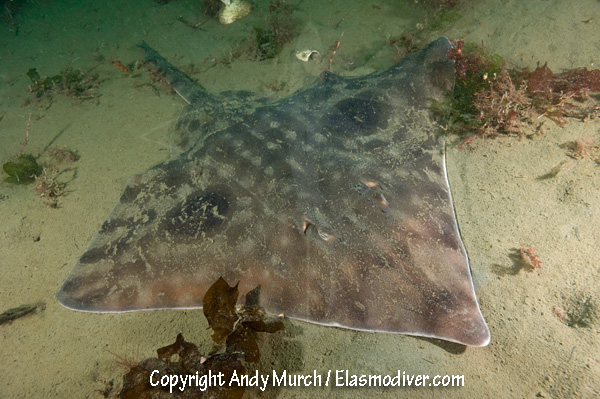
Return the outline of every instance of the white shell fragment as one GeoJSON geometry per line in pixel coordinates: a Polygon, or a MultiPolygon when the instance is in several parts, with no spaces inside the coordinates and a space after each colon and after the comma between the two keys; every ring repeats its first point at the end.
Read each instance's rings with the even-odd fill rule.
{"type": "Polygon", "coordinates": [[[241,0],[220,0],[226,5],[219,13],[219,21],[223,24],[229,24],[249,14],[251,10],[251,5],[241,0]]]}
{"type": "Polygon", "coordinates": [[[315,50],[302,50],[304,51],[300,51],[296,52],[296,57],[300,60],[304,62],[313,61],[313,60],[318,62],[321,58],[319,51],[315,50]]]}

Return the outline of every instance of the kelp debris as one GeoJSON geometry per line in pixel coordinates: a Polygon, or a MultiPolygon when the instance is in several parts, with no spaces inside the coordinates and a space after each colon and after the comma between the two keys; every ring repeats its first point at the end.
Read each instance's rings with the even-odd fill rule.
{"type": "Polygon", "coordinates": [[[173,344],[157,349],[157,358],[149,358],[130,368],[129,372],[123,377],[123,387],[118,397],[123,399],[162,398],[225,398],[229,399],[242,398],[244,391],[244,387],[230,386],[222,383],[231,379],[234,374],[243,375],[248,372],[243,362],[243,355],[239,353],[230,353],[216,354],[204,359],[196,345],[185,341],[182,334],[178,334],[176,341],[173,344]],[[194,376],[198,375],[198,381],[184,386],[182,378],[189,375],[194,376]]]}
{"type": "Polygon", "coordinates": [[[239,295],[238,284],[231,288],[223,278],[219,278],[206,292],[203,302],[203,313],[214,332],[212,336],[213,340],[218,344],[222,344],[227,337],[233,332],[235,325],[239,318],[235,311],[235,307],[239,295]]]}
{"type": "Polygon", "coordinates": [[[29,102],[44,103],[49,107],[53,101],[53,95],[56,93],[68,97],[75,98],[80,100],[97,99],[99,96],[96,91],[99,86],[100,82],[98,74],[90,72],[84,73],[78,70],[72,68],[70,64],[57,75],[45,77],[41,77],[36,68],[30,68],[27,73],[32,83],[29,87],[29,91],[31,95],[29,102]]]}
{"type": "Polygon", "coordinates": [[[0,325],[13,321],[17,319],[38,311],[44,311],[46,304],[43,302],[39,302],[32,304],[27,304],[12,308],[0,314],[0,325]]]}
{"type": "Polygon", "coordinates": [[[246,387],[227,384],[234,375],[240,376],[248,374],[248,363],[256,363],[259,359],[259,347],[255,334],[259,332],[274,333],[284,329],[282,318],[269,318],[258,304],[259,288],[253,290],[246,295],[246,304],[235,306],[239,295],[238,285],[230,286],[221,276],[208,290],[203,300],[204,314],[214,332],[212,338],[218,344],[225,344],[224,351],[205,357],[201,354],[196,345],[185,341],[182,334],[178,334],[175,343],[158,349],[156,358],[150,358],[130,367],[129,371],[123,378],[123,387],[119,394],[120,398],[126,399],[153,398],[214,398],[233,399],[242,398],[246,387]],[[189,375],[194,376],[193,383],[184,384],[182,378],[189,375]]]}

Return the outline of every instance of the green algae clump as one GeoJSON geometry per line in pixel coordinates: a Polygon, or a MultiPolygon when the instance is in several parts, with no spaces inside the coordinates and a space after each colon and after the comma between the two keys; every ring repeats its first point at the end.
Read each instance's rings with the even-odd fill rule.
{"type": "Polygon", "coordinates": [[[3,164],[3,170],[8,176],[5,180],[5,182],[15,184],[29,184],[33,182],[37,176],[42,175],[42,168],[31,154],[20,154],[16,162],[7,162],[3,164]]]}

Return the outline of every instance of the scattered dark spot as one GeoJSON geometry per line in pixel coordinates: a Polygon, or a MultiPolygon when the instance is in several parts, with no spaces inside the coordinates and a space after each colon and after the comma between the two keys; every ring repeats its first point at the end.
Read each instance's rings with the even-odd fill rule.
{"type": "Polygon", "coordinates": [[[155,220],[157,216],[157,214],[155,210],[153,209],[148,209],[146,213],[146,217],[143,220],[144,223],[149,223],[155,220]]]}
{"type": "Polygon", "coordinates": [[[169,195],[175,193],[179,188],[191,183],[191,176],[184,167],[185,161],[181,159],[177,159],[154,167],[162,172],[156,176],[156,182],[153,183],[155,188],[161,188],[162,190],[161,195],[169,195]]]}
{"type": "Polygon", "coordinates": [[[187,147],[190,141],[190,139],[189,135],[185,134],[187,135],[179,135],[176,139],[176,145],[181,148],[186,147],[187,147]]]}
{"type": "MultiPolygon", "coordinates": [[[[122,274],[126,274],[126,276],[142,276],[147,273],[148,267],[145,260],[136,254],[137,255],[131,256],[131,261],[126,261],[122,256],[119,266],[116,270],[120,270],[122,274]]],[[[127,294],[129,298],[134,292],[136,296],[137,294],[138,287],[134,285],[122,289],[121,291],[123,296],[129,289],[133,290],[131,293],[127,294]]],[[[142,246],[135,247],[142,253],[146,252],[146,248],[142,246]]],[[[132,303],[135,301],[123,301],[123,303],[132,303]]],[[[120,283],[117,279],[117,283],[121,284],[120,283]]]]}
{"type": "Polygon", "coordinates": [[[375,139],[377,140],[371,140],[363,144],[361,144],[361,148],[366,152],[375,151],[388,146],[390,143],[381,140],[375,139]]]}
{"type": "Polygon", "coordinates": [[[309,109],[316,109],[326,102],[335,95],[338,93],[333,87],[327,86],[325,87],[319,87],[318,90],[308,90],[303,94],[305,103],[308,105],[309,109]],[[311,107],[312,103],[316,106],[311,107]]]}
{"type": "Polygon", "coordinates": [[[130,203],[134,201],[138,196],[143,188],[141,184],[129,184],[125,189],[120,199],[121,204],[122,203],[130,203]]]}
{"type": "Polygon", "coordinates": [[[194,119],[189,123],[188,128],[188,129],[190,132],[194,132],[200,129],[200,121],[196,119],[194,119]]]}
{"type": "MultiPolygon", "coordinates": [[[[136,303],[139,294],[137,286],[130,286],[124,288],[120,290],[119,295],[119,301],[122,303],[136,303]]],[[[137,269],[142,271],[145,269],[145,265],[143,265],[137,269]]],[[[144,263],[141,261],[137,261],[136,263],[144,263]]],[[[128,271],[130,270],[128,267],[128,271]]]]}
{"type": "Polygon", "coordinates": [[[198,153],[193,156],[200,157],[202,153],[214,154],[217,153],[219,154],[219,159],[224,162],[229,160],[234,159],[239,155],[239,151],[234,147],[232,141],[225,137],[212,137],[208,138],[203,147],[198,153]]]}
{"type": "Polygon", "coordinates": [[[93,248],[86,251],[79,259],[79,263],[86,264],[94,263],[106,257],[109,249],[109,245],[103,245],[105,246],[93,248]]]}
{"type": "Polygon", "coordinates": [[[269,144],[266,145],[267,149],[261,153],[262,163],[265,165],[269,165],[273,167],[282,161],[286,161],[291,158],[294,150],[292,146],[288,140],[269,139],[269,144]]]}
{"type": "Polygon", "coordinates": [[[187,198],[180,206],[173,209],[166,214],[165,219],[161,225],[160,230],[165,230],[179,238],[187,237],[196,238],[202,233],[212,231],[222,225],[226,218],[225,216],[230,204],[224,196],[219,193],[213,192],[209,192],[187,198]]]}
{"type": "Polygon", "coordinates": [[[274,166],[275,173],[278,178],[293,178],[294,174],[292,168],[288,163],[284,161],[285,162],[280,162],[274,166]]]}
{"type": "MultiPolygon", "coordinates": [[[[264,141],[263,139],[252,134],[248,131],[249,132],[240,136],[243,140],[243,148],[253,150],[262,150],[264,147],[264,141]]],[[[250,129],[246,128],[245,129],[249,130],[250,129]]]]}
{"type": "Polygon", "coordinates": [[[386,129],[388,124],[387,120],[389,115],[389,107],[382,102],[373,98],[348,98],[336,103],[334,109],[329,115],[327,125],[338,134],[348,135],[352,135],[359,132],[362,134],[371,134],[376,132],[377,128],[386,129]]]}
{"type": "Polygon", "coordinates": [[[184,124],[185,120],[184,118],[180,118],[176,123],[174,127],[175,132],[176,131],[180,131],[182,128],[184,124]]]}
{"type": "Polygon", "coordinates": [[[265,129],[262,133],[266,140],[274,142],[275,141],[284,141],[285,137],[282,132],[283,131],[279,128],[267,128],[269,129],[265,129]]]}
{"type": "Polygon", "coordinates": [[[110,233],[117,229],[119,227],[127,226],[128,224],[128,220],[124,219],[108,219],[102,224],[101,228],[101,232],[104,234],[110,233]]]}

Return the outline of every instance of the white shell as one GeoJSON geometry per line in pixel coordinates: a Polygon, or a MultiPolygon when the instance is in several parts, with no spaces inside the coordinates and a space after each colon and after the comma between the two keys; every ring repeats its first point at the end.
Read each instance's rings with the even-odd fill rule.
{"type": "Polygon", "coordinates": [[[300,51],[296,52],[296,57],[300,60],[306,62],[317,59],[317,57],[320,58],[320,54],[319,51],[315,50],[302,50],[304,51],[300,51]]]}
{"type": "Polygon", "coordinates": [[[241,0],[221,0],[226,6],[219,12],[219,21],[223,24],[229,24],[240,18],[241,18],[249,14],[251,10],[251,5],[241,0]]]}

